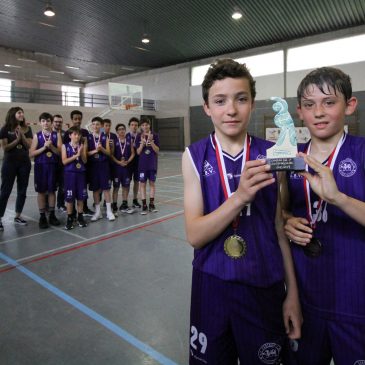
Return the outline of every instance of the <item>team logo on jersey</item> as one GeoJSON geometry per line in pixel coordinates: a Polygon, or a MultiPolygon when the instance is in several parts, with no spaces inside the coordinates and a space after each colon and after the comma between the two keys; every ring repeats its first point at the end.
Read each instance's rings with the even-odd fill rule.
{"type": "Polygon", "coordinates": [[[302,177],[300,174],[293,171],[289,173],[291,174],[290,175],[289,178],[292,179],[296,180],[299,179],[303,179],[303,175],[302,177]]]}
{"type": "Polygon", "coordinates": [[[258,352],[258,356],[261,362],[267,364],[276,364],[280,357],[281,347],[281,346],[275,343],[265,343],[265,344],[261,346],[258,352]]]}
{"type": "Polygon", "coordinates": [[[205,159],[203,168],[204,176],[209,176],[213,174],[215,174],[215,172],[212,165],[206,160],[205,159]]]}
{"type": "Polygon", "coordinates": [[[259,154],[258,156],[257,154],[256,160],[265,160],[266,158],[266,156],[261,154],[259,154]]]}
{"type": "Polygon", "coordinates": [[[342,176],[346,177],[350,177],[354,175],[355,174],[357,170],[357,166],[355,162],[351,159],[350,158],[346,158],[346,159],[341,161],[339,164],[339,172],[342,176]]]}
{"type": "Polygon", "coordinates": [[[352,365],[365,365],[365,360],[358,360],[352,365]]]}

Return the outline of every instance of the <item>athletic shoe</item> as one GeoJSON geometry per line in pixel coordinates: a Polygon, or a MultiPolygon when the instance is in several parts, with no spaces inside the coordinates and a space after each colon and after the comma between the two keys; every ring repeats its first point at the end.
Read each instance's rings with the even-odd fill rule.
{"type": "Polygon", "coordinates": [[[67,212],[67,210],[66,206],[59,206],[58,208],[59,212],[63,213],[66,212],[67,212]]]}
{"type": "Polygon", "coordinates": [[[115,216],[116,218],[118,215],[118,210],[117,203],[112,203],[112,205],[111,205],[113,213],[115,216]]]}
{"type": "Polygon", "coordinates": [[[78,222],[79,227],[87,227],[87,224],[85,220],[84,219],[83,215],[79,215],[77,220],[78,222]]]}
{"type": "Polygon", "coordinates": [[[23,226],[27,225],[27,220],[26,222],[23,218],[19,217],[15,217],[14,219],[14,223],[21,225],[25,225],[23,226]]]}
{"type": "Polygon", "coordinates": [[[133,214],[135,211],[135,209],[131,208],[127,207],[129,208],[124,212],[128,214],[133,214]]]}
{"type": "Polygon", "coordinates": [[[133,203],[133,208],[141,208],[141,206],[136,198],[135,200],[134,198],[133,203]]]}
{"type": "Polygon", "coordinates": [[[146,204],[145,207],[144,205],[140,214],[142,215],[146,215],[148,212],[148,208],[146,204]]]}
{"type": "Polygon", "coordinates": [[[110,221],[114,221],[115,219],[115,217],[113,213],[111,212],[109,213],[107,213],[107,219],[110,221]]]}
{"type": "Polygon", "coordinates": [[[149,211],[152,212],[158,212],[158,210],[155,206],[155,205],[150,203],[149,206],[149,211]]]}
{"type": "Polygon", "coordinates": [[[96,213],[95,212],[91,210],[87,207],[85,209],[84,207],[83,215],[88,216],[92,216],[96,213]]]}
{"type": "Polygon", "coordinates": [[[39,220],[39,228],[44,229],[48,228],[49,226],[48,221],[47,223],[47,218],[45,216],[41,216],[39,220]]]}
{"type": "Polygon", "coordinates": [[[129,208],[128,205],[123,203],[120,207],[119,210],[124,213],[126,213],[129,208]]]}
{"type": "Polygon", "coordinates": [[[60,222],[54,214],[51,214],[49,217],[49,224],[55,226],[59,226],[60,224],[60,222]]]}
{"type": "Polygon", "coordinates": [[[72,217],[68,217],[67,220],[65,227],[66,230],[70,230],[74,228],[73,223],[73,219],[72,217]]]}
{"type": "MultiPolygon", "coordinates": [[[[101,211],[99,214],[95,213],[94,214],[91,218],[91,222],[92,220],[93,222],[103,218],[102,215],[101,211]]],[[[85,213],[84,214],[85,216],[85,213]]]]}
{"type": "Polygon", "coordinates": [[[4,231],[4,227],[1,221],[0,222],[0,232],[3,232],[4,231]]]}

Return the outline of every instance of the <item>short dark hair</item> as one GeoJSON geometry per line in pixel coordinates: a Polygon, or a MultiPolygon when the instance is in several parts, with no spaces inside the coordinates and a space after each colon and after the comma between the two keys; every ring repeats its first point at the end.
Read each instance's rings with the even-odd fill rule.
{"type": "Polygon", "coordinates": [[[255,81],[252,76],[245,64],[241,64],[237,62],[232,59],[219,59],[212,63],[209,68],[204,78],[202,85],[202,92],[203,98],[206,104],[208,104],[209,91],[215,81],[220,80],[227,78],[244,78],[249,81],[250,89],[252,100],[254,100],[256,96],[255,81]]]}
{"type": "Polygon", "coordinates": [[[52,117],[55,118],[55,117],[59,118],[63,119],[63,118],[60,114],[56,114],[52,117]]]}
{"type": "Polygon", "coordinates": [[[137,117],[133,117],[129,119],[128,125],[129,127],[132,122],[137,122],[138,126],[140,122],[138,118],[137,117]]]}
{"type": "Polygon", "coordinates": [[[53,119],[53,117],[50,113],[46,112],[43,112],[39,117],[39,121],[41,121],[43,119],[47,120],[50,119],[52,123],[53,119]]]}
{"type": "Polygon", "coordinates": [[[301,100],[306,94],[310,85],[316,85],[323,94],[329,94],[333,90],[336,96],[338,91],[343,94],[346,102],[352,97],[352,89],[351,80],[350,76],[346,74],[341,70],[337,68],[331,67],[322,67],[314,70],[307,74],[301,82],[298,87],[297,92],[297,100],[299,105],[301,104],[301,100]]]}
{"type": "Polygon", "coordinates": [[[103,119],[102,125],[103,124],[104,125],[106,123],[112,124],[111,119],[107,118],[103,119]]]}
{"type": "Polygon", "coordinates": [[[150,126],[151,124],[151,123],[150,119],[146,117],[142,117],[140,121],[140,125],[141,125],[145,123],[149,124],[150,126]]]}
{"type": "Polygon", "coordinates": [[[101,117],[95,116],[97,117],[93,117],[91,121],[92,122],[97,121],[101,123],[102,124],[103,123],[103,119],[101,117]]]}
{"type": "Polygon", "coordinates": [[[70,116],[72,121],[74,115],[81,115],[81,119],[83,117],[83,113],[81,111],[77,110],[73,110],[72,112],[71,110],[70,116]]]}
{"type": "Polygon", "coordinates": [[[115,128],[115,129],[117,132],[120,127],[124,127],[125,130],[126,128],[125,124],[121,123],[118,123],[115,128]]]}
{"type": "Polygon", "coordinates": [[[69,135],[73,133],[77,133],[77,134],[81,135],[81,131],[80,128],[76,127],[77,126],[73,126],[71,127],[70,127],[68,131],[69,133],[69,135]]]}

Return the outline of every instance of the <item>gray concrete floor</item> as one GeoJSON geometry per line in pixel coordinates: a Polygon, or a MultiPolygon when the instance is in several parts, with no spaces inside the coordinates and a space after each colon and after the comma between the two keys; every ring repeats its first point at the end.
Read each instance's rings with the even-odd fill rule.
{"type": "MultiPolygon", "coordinates": [[[[120,215],[113,223],[104,219],[91,224],[86,228],[76,228],[70,231],[64,231],[63,226],[44,230],[38,228],[38,209],[31,174],[27,200],[23,214],[28,221],[27,227],[13,225],[15,195],[15,189],[11,195],[3,222],[5,229],[0,235],[0,364],[65,364],[69,365],[114,364],[130,365],[151,364],[188,364],[189,317],[192,251],[185,239],[183,216],[183,190],[180,153],[162,153],[159,160],[156,200],[159,213],[120,215]]],[[[66,214],[58,213],[60,220],[65,224],[66,214]]]]}

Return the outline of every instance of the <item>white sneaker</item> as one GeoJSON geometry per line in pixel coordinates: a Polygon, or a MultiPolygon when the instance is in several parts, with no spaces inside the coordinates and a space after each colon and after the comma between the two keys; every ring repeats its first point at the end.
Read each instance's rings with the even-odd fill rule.
{"type": "Polygon", "coordinates": [[[135,209],[131,208],[129,208],[124,212],[128,214],[133,214],[135,211],[135,209]]]}
{"type": "Polygon", "coordinates": [[[110,221],[114,221],[115,219],[115,215],[111,212],[109,213],[107,213],[107,219],[110,221]]]}
{"type": "Polygon", "coordinates": [[[90,220],[92,221],[96,221],[100,219],[102,219],[102,214],[101,211],[98,215],[98,213],[96,213],[92,216],[90,220]]]}

